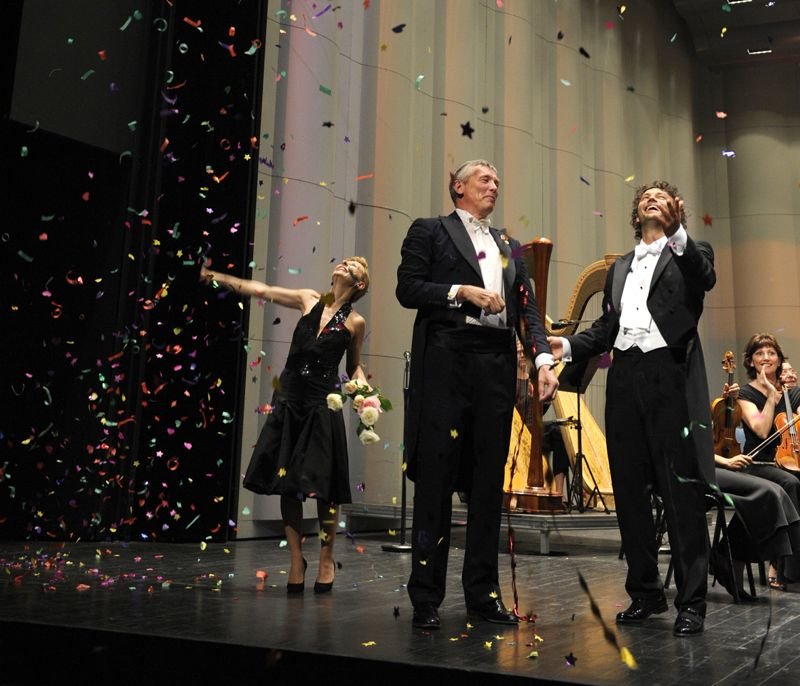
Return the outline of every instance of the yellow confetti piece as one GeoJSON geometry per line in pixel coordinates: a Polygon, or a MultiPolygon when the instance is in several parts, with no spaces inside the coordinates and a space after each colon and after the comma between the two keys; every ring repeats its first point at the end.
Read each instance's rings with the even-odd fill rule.
{"type": "Polygon", "coordinates": [[[723,26],[721,29],[720,33],[720,37],[723,38],[724,38],[727,32],[727,27],[723,26]]]}
{"type": "Polygon", "coordinates": [[[362,643],[362,646],[367,647],[369,647],[377,645],[378,644],[374,641],[368,641],[362,643]]]}
{"type": "Polygon", "coordinates": [[[391,536],[396,536],[397,534],[396,530],[392,529],[389,529],[388,531],[388,535],[391,536]]]}
{"type": "Polygon", "coordinates": [[[467,621],[466,626],[469,630],[470,629],[474,628],[472,624],[468,622],[467,621]]]}
{"type": "Polygon", "coordinates": [[[458,436],[458,431],[455,429],[451,429],[450,432],[451,437],[455,440],[458,436]]]}
{"type": "Polygon", "coordinates": [[[631,176],[626,177],[625,182],[628,183],[632,182],[635,178],[635,175],[629,175],[631,176]]]}
{"type": "Polygon", "coordinates": [[[427,565],[427,561],[425,560],[421,560],[419,561],[420,565],[425,566],[427,565]]]}
{"type": "Polygon", "coordinates": [[[450,637],[449,640],[451,642],[455,642],[459,640],[459,637],[450,637]]]}
{"type": "Polygon", "coordinates": [[[281,467],[278,471],[278,476],[280,477],[284,477],[286,474],[287,473],[285,468],[281,467]]]}
{"type": "Polygon", "coordinates": [[[534,640],[537,642],[543,642],[544,640],[540,635],[536,634],[534,636],[534,640]]]}
{"type": "Polygon", "coordinates": [[[527,658],[530,659],[535,659],[539,657],[538,651],[532,651],[528,654],[527,658]]]}
{"type": "Polygon", "coordinates": [[[488,595],[493,599],[496,599],[498,596],[497,592],[493,591],[488,595]]]}
{"type": "Polygon", "coordinates": [[[625,665],[631,669],[638,669],[638,665],[634,657],[627,647],[623,646],[620,649],[620,656],[621,660],[625,665]]]}
{"type": "Polygon", "coordinates": [[[205,551],[207,547],[207,543],[204,541],[203,540],[200,544],[200,547],[201,551],[205,551]]]}
{"type": "Polygon", "coordinates": [[[491,641],[485,641],[484,644],[484,648],[487,649],[491,649],[493,644],[493,642],[491,641]]]}

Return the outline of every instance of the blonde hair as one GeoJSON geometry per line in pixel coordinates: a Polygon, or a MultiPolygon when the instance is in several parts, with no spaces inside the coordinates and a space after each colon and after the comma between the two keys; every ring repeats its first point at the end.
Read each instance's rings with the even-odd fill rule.
{"type": "Polygon", "coordinates": [[[352,256],[350,257],[344,258],[343,262],[355,262],[362,268],[362,274],[359,281],[364,283],[364,289],[356,289],[351,298],[351,302],[355,302],[364,296],[369,289],[370,281],[368,262],[363,256],[352,256]]]}

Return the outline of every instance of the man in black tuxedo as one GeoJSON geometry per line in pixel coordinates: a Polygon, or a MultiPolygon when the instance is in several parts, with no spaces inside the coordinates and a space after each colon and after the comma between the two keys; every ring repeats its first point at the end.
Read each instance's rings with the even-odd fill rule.
{"type": "Polygon", "coordinates": [[[632,208],[632,222],[639,245],[612,265],[605,284],[602,316],[587,330],[565,338],[549,338],[555,359],[581,361],[613,349],[613,363],[608,373],[605,418],[609,460],[623,548],[628,564],[626,589],[633,603],[616,617],[617,624],[635,624],[668,609],[662,582],[658,572],[656,537],[650,494],[655,491],[663,499],[676,578],[678,615],[672,632],[679,637],[703,632],[708,569],[708,552],[704,497],[705,484],[714,482],[713,444],[705,368],[697,330],[705,294],[716,282],[711,245],[688,237],[683,203],[676,188],[663,181],[638,188],[632,208]]]}
{"type": "Polygon", "coordinates": [[[445,593],[453,492],[466,492],[469,510],[462,581],[468,613],[495,623],[515,624],[518,618],[503,605],[498,578],[498,552],[504,470],[509,447],[516,385],[515,330],[519,334],[528,357],[536,362],[540,398],[551,400],[559,384],[552,370],[552,359],[518,243],[488,224],[500,189],[496,168],[483,159],[465,162],[451,176],[450,193],[457,210],[448,216],[414,220],[403,243],[396,295],[402,306],[418,310],[413,330],[411,375],[405,437],[409,476],[415,483],[411,574],[407,589],[414,608],[413,626],[436,630],[440,625],[438,610],[445,593]]]}

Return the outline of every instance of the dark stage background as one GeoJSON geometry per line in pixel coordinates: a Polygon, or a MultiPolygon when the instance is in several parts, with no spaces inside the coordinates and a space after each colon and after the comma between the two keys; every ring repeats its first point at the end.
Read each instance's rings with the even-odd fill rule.
{"type": "Polygon", "coordinates": [[[2,186],[5,198],[0,233],[2,316],[0,391],[0,536],[4,539],[222,541],[235,535],[247,306],[198,284],[199,265],[212,246],[218,267],[243,273],[251,260],[267,0],[149,0],[141,4],[118,0],[11,0],[2,6],[2,186]]]}

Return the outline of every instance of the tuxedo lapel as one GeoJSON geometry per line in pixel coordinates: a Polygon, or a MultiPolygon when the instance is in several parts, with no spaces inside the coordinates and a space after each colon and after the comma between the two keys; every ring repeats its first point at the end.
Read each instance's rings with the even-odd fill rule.
{"type": "Polygon", "coordinates": [[[666,267],[673,258],[672,250],[665,246],[660,255],[653,273],[650,290],[651,294],[656,284],[663,273],[666,267]]]}
{"type": "Polygon", "coordinates": [[[632,260],[635,252],[631,251],[619,259],[614,267],[614,272],[612,288],[612,299],[613,305],[617,313],[621,313],[621,299],[626,279],[631,269],[632,260]]]}
{"type": "Polygon", "coordinates": [[[458,214],[454,212],[450,215],[441,217],[442,223],[459,252],[476,273],[482,282],[482,276],[475,249],[458,214]]]}
{"type": "Polygon", "coordinates": [[[502,238],[501,230],[490,228],[490,232],[499,248],[504,263],[503,270],[503,279],[505,291],[505,300],[508,301],[511,295],[516,277],[516,267],[510,246],[502,238]]]}

